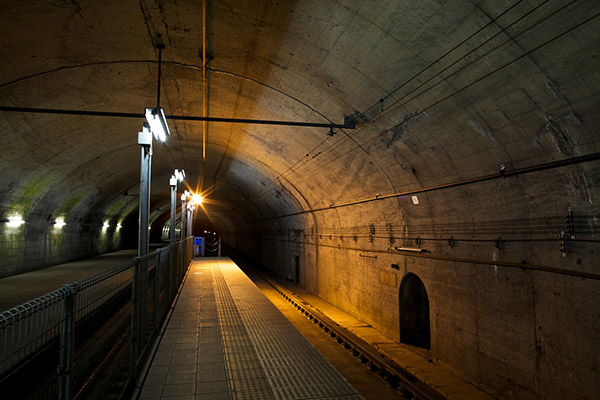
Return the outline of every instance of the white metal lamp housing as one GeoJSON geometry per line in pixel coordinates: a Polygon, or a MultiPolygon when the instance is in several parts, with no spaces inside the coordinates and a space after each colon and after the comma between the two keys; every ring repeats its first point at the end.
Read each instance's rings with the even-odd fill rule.
{"type": "Polygon", "coordinates": [[[170,132],[166,120],[163,109],[159,107],[155,108],[145,108],[145,115],[148,122],[155,138],[156,139],[164,142],[167,136],[170,136],[170,132]]]}
{"type": "Polygon", "coordinates": [[[176,178],[178,182],[182,183],[186,175],[184,170],[182,168],[181,170],[175,169],[174,173],[174,177],[176,178]]]}

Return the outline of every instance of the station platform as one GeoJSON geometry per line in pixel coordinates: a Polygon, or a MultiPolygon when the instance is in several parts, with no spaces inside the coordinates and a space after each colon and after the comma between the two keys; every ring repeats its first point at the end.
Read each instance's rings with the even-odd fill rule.
{"type": "Polygon", "coordinates": [[[208,399],[358,399],[363,398],[342,376],[301,334],[229,258],[216,258],[193,261],[178,300],[147,371],[141,383],[137,399],[177,398],[208,399]]]}
{"type": "Polygon", "coordinates": [[[95,257],[69,262],[0,279],[0,311],[4,311],[50,292],[61,288],[64,283],[73,282],[113,269],[129,262],[137,255],[137,250],[122,250],[116,252],[106,253],[95,257]]]}
{"type": "MultiPolygon", "coordinates": [[[[330,338],[286,300],[269,284],[251,271],[242,272],[229,258],[204,258],[193,261],[177,302],[164,331],[159,345],[137,389],[134,399],[289,399],[312,398],[352,399],[401,399],[405,398],[386,384],[348,351],[330,338]]],[[[383,355],[432,388],[444,398],[455,400],[492,399],[489,395],[448,369],[436,364],[427,355],[386,337],[367,324],[352,317],[320,298],[287,281],[279,281],[299,298],[304,307],[320,311],[336,323],[354,333],[383,355]]],[[[0,279],[0,311],[4,310],[61,287],[63,283],[75,281],[111,269],[128,262],[136,255],[136,250],[126,250],[0,279]]]]}

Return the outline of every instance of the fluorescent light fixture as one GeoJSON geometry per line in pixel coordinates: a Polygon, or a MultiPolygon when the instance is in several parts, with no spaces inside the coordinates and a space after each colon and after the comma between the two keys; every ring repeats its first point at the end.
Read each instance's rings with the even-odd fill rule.
{"type": "Polygon", "coordinates": [[[13,214],[8,217],[8,221],[6,224],[8,227],[15,228],[19,227],[25,223],[25,222],[20,214],[13,214]]]}
{"type": "Polygon", "coordinates": [[[166,119],[162,108],[145,108],[145,116],[156,139],[164,142],[167,136],[170,136],[170,133],[166,119]]]}
{"type": "Polygon", "coordinates": [[[116,227],[117,230],[119,230],[123,227],[122,226],[119,222],[116,227]]]}
{"type": "Polygon", "coordinates": [[[60,216],[62,217],[58,217],[55,219],[54,226],[55,229],[62,229],[66,224],[64,218],[64,217],[60,216]]]}
{"type": "Polygon", "coordinates": [[[182,168],[182,170],[175,169],[174,173],[174,177],[180,182],[183,182],[184,179],[186,175],[185,176],[185,172],[182,168]]]}
{"type": "Polygon", "coordinates": [[[106,231],[104,230],[106,230],[110,227],[109,223],[110,222],[106,221],[103,223],[102,230],[106,231]]]}

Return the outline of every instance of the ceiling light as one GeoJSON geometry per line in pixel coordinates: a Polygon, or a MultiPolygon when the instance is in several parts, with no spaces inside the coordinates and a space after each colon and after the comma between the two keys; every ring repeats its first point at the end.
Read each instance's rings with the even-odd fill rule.
{"type": "Polygon", "coordinates": [[[191,203],[194,205],[198,205],[202,204],[203,200],[203,197],[199,194],[193,194],[191,198],[191,203]]]}
{"type": "Polygon", "coordinates": [[[105,221],[103,224],[102,228],[103,230],[107,230],[110,226],[108,221],[105,221]]]}
{"type": "Polygon", "coordinates": [[[15,228],[19,227],[25,223],[25,222],[20,214],[14,214],[8,217],[8,221],[6,224],[8,227],[15,228]]]}
{"type": "Polygon", "coordinates": [[[183,182],[184,179],[186,175],[185,176],[185,172],[182,168],[181,170],[175,169],[174,174],[175,178],[180,182],[183,182]]]}
{"type": "Polygon", "coordinates": [[[163,110],[162,108],[159,107],[155,108],[145,108],[145,116],[156,139],[164,142],[167,136],[170,136],[170,133],[163,110]]]}
{"type": "Polygon", "coordinates": [[[55,220],[54,224],[54,228],[57,229],[62,229],[66,224],[64,218],[65,217],[57,217],[55,220]]]}

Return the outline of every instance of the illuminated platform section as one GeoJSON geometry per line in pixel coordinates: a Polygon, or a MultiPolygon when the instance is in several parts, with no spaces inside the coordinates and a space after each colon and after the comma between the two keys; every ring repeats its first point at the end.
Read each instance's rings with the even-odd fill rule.
{"type": "Polygon", "coordinates": [[[229,258],[213,258],[200,261],[193,261],[179,298],[148,369],[134,398],[151,399],[181,396],[186,398],[207,399],[363,399],[358,393],[320,354],[262,293],[246,275],[229,258]]]}

